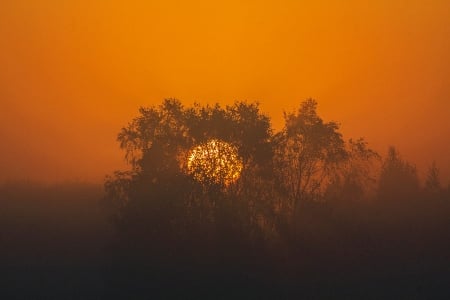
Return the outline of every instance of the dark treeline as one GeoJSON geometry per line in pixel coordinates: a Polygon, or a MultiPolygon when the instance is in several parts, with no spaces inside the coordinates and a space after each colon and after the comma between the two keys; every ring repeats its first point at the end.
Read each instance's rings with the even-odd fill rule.
{"type": "MultiPolygon", "coordinates": [[[[3,260],[18,281],[25,276],[25,285],[34,284],[31,275],[22,275],[29,265],[38,266],[30,270],[34,275],[44,269],[49,274],[64,274],[72,283],[55,280],[59,292],[68,298],[143,299],[163,298],[224,299],[242,298],[287,299],[446,299],[450,294],[450,187],[441,182],[436,164],[429,167],[426,181],[420,182],[415,166],[403,158],[393,146],[382,156],[371,149],[364,139],[344,139],[337,122],[326,122],[317,114],[317,103],[312,99],[302,102],[298,110],[285,115],[285,126],[278,132],[273,131],[269,118],[260,111],[258,104],[241,102],[225,107],[218,105],[184,107],[178,100],[168,99],[158,106],[140,109],[139,115],[120,131],[118,140],[130,166],[129,170],[116,172],[107,177],[103,193],[96,188],[87,186],[51,188],[4,185],[0,190],[2,213],[2,243],[16,246],[2,252],[3,260]],[[37,250],[13,254],[23,247],[37,250]]],[[[37,285],[31,291],[50,293],[52,275],[48,275],[44,288],[37,285]]],[[[13,289],[12,295],[31,295],[13,289]]]]}

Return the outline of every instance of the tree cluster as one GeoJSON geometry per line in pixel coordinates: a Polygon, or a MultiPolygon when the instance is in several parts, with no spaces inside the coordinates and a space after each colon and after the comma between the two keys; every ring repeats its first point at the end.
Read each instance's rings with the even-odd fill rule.
{"type": "MultiPolygon", "coordinates": [[[[182,266],[219,264],[228,268],[242,262],[259,264],[268,257],[290,257],[292,252],[306,251],[307,247],[321,249],[311,234],[322,235],[335,231],[319,220],[339,220],[340,231],[352,217],[361,226],[367,226],[371,216],[367,209],[357,206],[363,203],[382,203],[384,209],[392,204],[413,203],[414,199],[445,199],[450,193],[440,185],[438,168],[434,165],[430,169],[425,188],[421,189],[415,167],[401,157],[393,146],[384,159],[369,147],[364,138],[344,140],[338,123],[325,121],[317,114],[317,101],[310,99],[302,102],[297,111],[284,114],[285,124],[281,131],[276,132],[272,129],[269,117],[262,113],[257,103],[237,102],[229,106],[195,104],[187,108],[177,99],[166,99],[161,105],[139,109],[139,115],[120,131],[118,140],[131,170],[116,172],[105,181],[106,197],[118,234],[116,247],[119,253],[140,264],[145,263],[178,269],[182,266]],[[189,158],[193,151],[208,151],[197,157],[209,157],[212,152],[221,152],[221,158],[189,165],[189,158]],[[231,169],[240,171],[233,181],[222,180],[228,175],[220,173],[231,169]],[[240,167],[224,167],[225,161],[229,164],[232,156],[238,156],[240,167]],[[223,146],[214,149],[206,147],[209,141],[223,146]],[[359,209],[359,215],[351,217],[351,209],[359,209]],[[340,207],[347,207],[345,212],[340,211],[340,207]]],[[[321,243],[329,243],[340,236],[339,246],[354,228],[327,238],[321,237],[321,243]]],[[[374,205],[369,210],[377,212],[381,207],[374,205]]]]}

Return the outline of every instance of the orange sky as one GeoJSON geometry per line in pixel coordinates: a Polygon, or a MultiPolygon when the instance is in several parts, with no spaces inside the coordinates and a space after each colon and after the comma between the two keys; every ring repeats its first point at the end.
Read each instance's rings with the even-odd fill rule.
{"type": "Polygon", "coordinates": [[[106,173],[125,166],[115,138],[117,131],[136,115],[138,106],[156,104],[166,97],[176,97],[187,103],[230,103],[236,100],[259,100],[262,107],[272,118],[276,128],[282,127],[282,110],[293,110],[304,98],[313,97],[319,101],[319,113],[327,120],[338,120],[346,137],[364,136],[375,149],[384,153],[388,145],[393,144],[424,173],[428,165],[435,159],[447,181],[450,176],[450,74],[450,0],[296,1],[280,0],[266,1],[229,1],[63,0],[4,0],[0,5],[0,180],[23,178],[47,181],[74,179],[101,181],[106,173]]]}

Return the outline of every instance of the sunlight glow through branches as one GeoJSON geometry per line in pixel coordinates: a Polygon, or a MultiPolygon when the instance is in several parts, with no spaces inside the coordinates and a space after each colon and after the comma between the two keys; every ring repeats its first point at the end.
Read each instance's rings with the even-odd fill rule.
{"type": "Polygon", "coordinates": [[[188,173],[192,175],[197,181],[204,183],[225,185],[226,186],[236,181],[240,176],[243,166],[242,161],[237,152],[237,148],[229,143],[217,139],[213,139],[194,147],[189,153],[187,164],[188,173]]]}

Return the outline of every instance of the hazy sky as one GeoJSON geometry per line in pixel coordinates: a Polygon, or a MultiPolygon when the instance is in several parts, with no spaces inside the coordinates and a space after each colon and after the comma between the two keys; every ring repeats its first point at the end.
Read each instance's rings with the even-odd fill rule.
{"type": "Polygon", "coordinates": [[[271,116],[275,127],[282,128],[282,110],[293,110],[304,98],[312,97],[318,100],[320,113],[325,120],[336,120],[342,124],[342,130],[346,138],[364,136],[374,148],[384,154],[388,145],[396,145],[405,158],[416,163],[423,173],[434,159],[446,178],[450,178],[450,17],[450,0],[416,0],[254,1],[236,1],[60,0],[2,0],[0,8],[0,180],[23,178],[51,181],[71,179],[102,180],[105,174],[125,166],[115,138],[119,130],[136,115],[139,106],[156,104],[168,97],[176,97],[188,104],[195,102],[228,104],[236,100],[259,101],[264,111],[271,116]]]}

